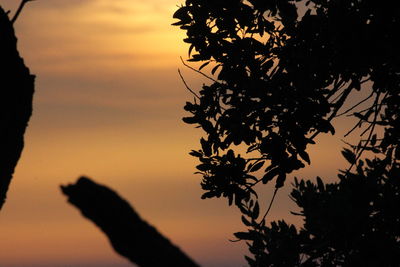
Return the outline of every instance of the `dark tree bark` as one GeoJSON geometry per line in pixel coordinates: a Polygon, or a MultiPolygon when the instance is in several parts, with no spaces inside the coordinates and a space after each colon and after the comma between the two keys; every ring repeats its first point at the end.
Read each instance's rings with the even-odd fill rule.
{"type": "Polygon", "coordinates": [[[163,236],[153,227],[143,220],[140,217],[129,204],[127,201],[118,196],[118,194],[106,187],[98,184],[85,177],[81,177],[76,184],[64,186],[61,186],[62,192],[68,197],[68,201],[82,212],[82,214],[93,222],[106,234],[115,250],[120,254],[140,266],[158,267],[159,266],[175,266],[190,267],[198,266],[176,246],[163,236]]]}
{"type": "Polygon", "coordinates": [[[17,163],[20,157],[24,144],[24,134],[30,117],[32,113],[32,101],[34,90],[34,82],[35,76],[31,74],[29,70],[25,65],[17,50],[17,39],[15,35],[12,23],[2,8],[0,6],[0,210],[5,202],[7,192],[17,163]]]}

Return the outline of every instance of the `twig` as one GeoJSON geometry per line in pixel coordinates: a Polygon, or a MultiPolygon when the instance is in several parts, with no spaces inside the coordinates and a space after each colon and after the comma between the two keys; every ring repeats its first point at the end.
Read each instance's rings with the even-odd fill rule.
{"type": "MultiPolygon", "coordinates": [[[[381,105],[378,103],[379,101],[380,94],[378,93],[374,103],[375,110],[374,117],[373,121],[368,128],[370,128],[370,131],[365,143],[356,157],[356,158],[349,168],[348,168],[346,172],[346,176],[348,175],[352,168],[360,158],[362,154],[366,148],[371,139],[375,129],[376,124],[376,120],[381,109],[381,105]]],[[[386,97],[388,93],[386,93],[382,100],[383,101],[386,97]]],[[[364,134],[366,131],[363,132],[363,133],[364,134]]]]}
{"type": "Polygon", "coordinates": [[[264,221],[265,221],[266,217],[268,214],[271,208],[275,198],[278,190],[279,190],[279,188],[275,188],[273,195],[268,208],[261,221],[261,222],[264,221]]]}
{"type": "Polygon", "coordinates": [[[200,97],[191,89],[190,88],[187,84],[182,74],[181,73],[180,69],[178,69],[178,72],[182,81],[187,89],[188,90],[198,99],[200,99],[200,97]]]}
{"type": "Polygon", "coordinates": [[[196,69],[185,63],[183,59],[181,58],[183,57],[180,57],[182,64],[186,67],[198,73],[212,81],[216,83],[220,83],[219,84],[221,83],[219,82],[213,78],[207,75],[199,70],[196,69]]]}
{"type": "Polygon", "coordinates": [[[363,120],[361,119],[359,119],[359,121],[343,136],[346,137],[350,134],[358,127],[361,125],[363,120]]]}
{"type": "MultiPolygon", "coordinates": [[[[334,105],[334,109],[330,116],[327,119],[328,122],[332,121],[332,119],[336,117],[336,115],[339,110],[343,105],[344,101],[345,101],[352,90],[353,88],[351,82],[350,85],[339,94],[333,101],[333,102],[337,100],[335,99],[338,99],[337,102],[336,102],[331,105],[334,105]]],[[[312,140],[321,133],[321,132],[322,131],[318,130],[308,139],[312,140]]],[[[340,82],[335,86],[337,86],[341,87],[341,83],[340,82]]],[[[340,88],[337,89],[338,91],[340,88]]],[[[333,89],[333,90],[337,90],[335,89],[333,89]]]]}
{"type": "Polygon", "coordinates": [[[334,83],[334,85],[332,89],[326,97],[328,100],[331,97],[342,88],[343,85],[345,84],[343,79],[339,79],[339,77],[334,83]]]}
{"type": "MultiPolygon", "coordinates": [[[[343,139],[340,139],[343,143],[349,146],[353,149],[354,149],[358,146],[352,144],[348,142],[343,139]]],[[[364,141],[366,140],[362,140],[360,141],[364,141]]]]}
{"type": "Polygon", "coordinates": [[[362,84],[366,82],[371,80],[371,77],[370,77],[368,78],[367,78],[364,80],[359,83],[362,84]]]}
{"type": "Polygon", "coordinates": [[[11,20],[11,23],[14,24],[14,23],[17,19],[26,3],[33,1],[36,1],[34,0],[22,0],[15,14],[11,20]]]}
{"type": "Polygon", "coordinates": [[[345,101],[352,90],[353,88],[352,84],[350,84],[347,88],[343,90],[339,99],[334,103],[335,107],[334,111],[333,112],[328,119],[328,121],[330,121],[334,118],[341,107],[343,106],[344,102],[345,101]]]}
{"type": "Polygon", "coordinates": [[[351,107],[345,111],[335,116],[338,117],[339,117],[349,112],[354,109],[368,100],[373,96],[374,92],[370,92],[372,93],[367,97],[351,107]]]}
{"type": "MultiPolygon", "coordinates": [[[[346,137],[354,131],[357,127],[361,126],[361,125],[363,121],[367,122],[369,121],[367,121],[370,115],[371,114],[366,113],[368,114],[367,120],[360,118],[356,125],[347,132],[344,136],[345,137],[346,137]]],[[[373,104],[369,107],[359,112],[360,113],[367,111],[368,111],[375,107],[375,103],[378,103],[375,101],[379,101],[379,96],[381,95],[377,94],[376,98],[373,104]]],[[[364,135],[366,131],[368,131],[371,125],[367,127],[367,128],[360,136],[364,135]]],[[[376,123],[376,120],[375,122],[372,123],[376,123]]]]}

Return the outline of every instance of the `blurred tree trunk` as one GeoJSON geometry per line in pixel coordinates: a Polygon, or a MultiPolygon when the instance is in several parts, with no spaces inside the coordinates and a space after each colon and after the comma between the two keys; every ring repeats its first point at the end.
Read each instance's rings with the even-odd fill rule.
{"type": "Polygon", "coordinates": [[[34,82],[35,76],[31,74],[29,70],[25,65],[17,50],[17,39],[14,32],[13,25],[4,10],[0,6],[0,210],[5,202],[7,192],[17,163],[19,159],[24,145],[24,141],[23,137],[30,117],[32,113],[32,101],[34,90],[34,82]]]}
{"type": "Polygon", "coordinates": [[[108,237],[113,247],[118,253],[127,258],[132,262],[145,267],[156,267],[160,266],[171,267],[193,267],[198,266],[176,246],[163,236],[153,227],[143,220],[140,217],[129,204],[127,201],[118,196],[118,194],[106,187],[98,184],[85,177],[81,177],[75,184],[61,187],[63,193],[68,197],[68,201],[79,209],[85,217],[89,219],[97,225],[108,237]]]}

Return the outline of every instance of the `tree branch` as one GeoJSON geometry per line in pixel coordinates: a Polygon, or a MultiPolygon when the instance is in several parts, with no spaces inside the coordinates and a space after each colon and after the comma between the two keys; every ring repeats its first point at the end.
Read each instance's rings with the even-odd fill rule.
{"type": "Polygon", "coordinates": [[[193,267],[198,266],[176,246],[163,236],[153,227],[143,220],[140,217],[129,204],[127,201],[118,196],[118,194],[105,186],[97,184],[86,177],[81,177],[76,184],[61,187],[63,194],[67,196],[70,203],[75,206],[81,211],[83,215],[94,223],[106,234],[115,250],[121,255],[140,266],[152,267],[161,266],[178,266],[193,267]]]}

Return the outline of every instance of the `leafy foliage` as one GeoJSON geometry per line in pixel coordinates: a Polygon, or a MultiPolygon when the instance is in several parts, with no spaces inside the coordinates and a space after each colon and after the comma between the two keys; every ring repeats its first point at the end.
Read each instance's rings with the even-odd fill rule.
{"type": "Polygon", "coordinates": [[[366,167],[361,159],[358,163],[356,172],[339,175],[340,182],[325,185],[318,176],[317,183],[296,179],[291,197],[302,210],[300,215],[305,217],[304,227],[298,232],[293,225],[289,226],[284,221],[272,222],[271,227],[259,226],[258,235],[251,236],[250,251],[255,255],[255,259],[248,258],[250,266],[399,266],[400,260],[398,256],[400,252],[400,212],[398,208],[400,204],[400,168],[399,161],[394,160],[389,153],[384,159],[366,160],[366,167]]]}
{"type": "Polygon", "coordinates": [[[329,265],[356,264],[360,255],[376,255],[357,247],[377,241],[392,243],[392,252],[398,248],[397,238],[378,234],[387,222],[387,218],[381,220],[382,225],[378,228],[369,223],[389,202],[375,200],[378,196],[395,200],[398,180],[400,79],[399,40],[395,34],[400,25],[400,6],[395,1],[341,0],[282,1],[242,0],[187,0],[173,15],[178,21],[173,24],[186,31],[187,37],[184,41],[189,44],[189,61],[203,62],[199,70],[212,65],[210,84],[204,85],[192,102],[187,102],[184,108],[192,115],[183,119],[187,123],[201,127],[206,134],[201,140],[201,149],[190,153],[201,161],[197,168],[203,177],[201,185],[205,192],[203,198],[226,197],[230,205],[234,203],[243,214],[242,220],[250,232],[235,234],[239,239],[248,240],[254,259],[247,258],[252,266],[288,266],[325,264],[329,265]],[[346,114],[354,116],[359,121],[352,130],[364,125],[366,138],[341,152],[351,166],[340,175],[340,183],[325,185],[320,178],[316,185],[310,182],[296,182],[292,197],[300,207],[304,208],[305,228],[300,231],[282,221],[267,228],[264,215],[261,219],[255,185],[273,180],[277,189],[283,186],[287,175],[312,163],[306,149],[320,133],[336,133],[332,122],[334,118],[346,114]],[[351,94],[361,90],[368,96],[343,111],[344,104],[351,94]],[[364,166],[361,156],[364,151],[370,151],[378,156],[364,166]],[[378,138],[374,133],[377,127],[384,127],[384,137],[378,138]],[[238,154],[238,148],[245,146],[247,154],[238,154]],[[297,5],[305,8],[304,15],[299,15],[297,5]],[[356,228],[360,230],[352,235],[345,231],[356,228]],[[343,224],[353,216],[357,216],[348,226],[343,224]],[[354,165],[357,169],[356,173],[350,172],[354,165]],[[287,255],[290,247],[294,257],[287,255]],[[379,155],[385,155],[385,159],[379,159],[379,155]],[[367,81],[371,86],[364,86],[367,81]]]}

